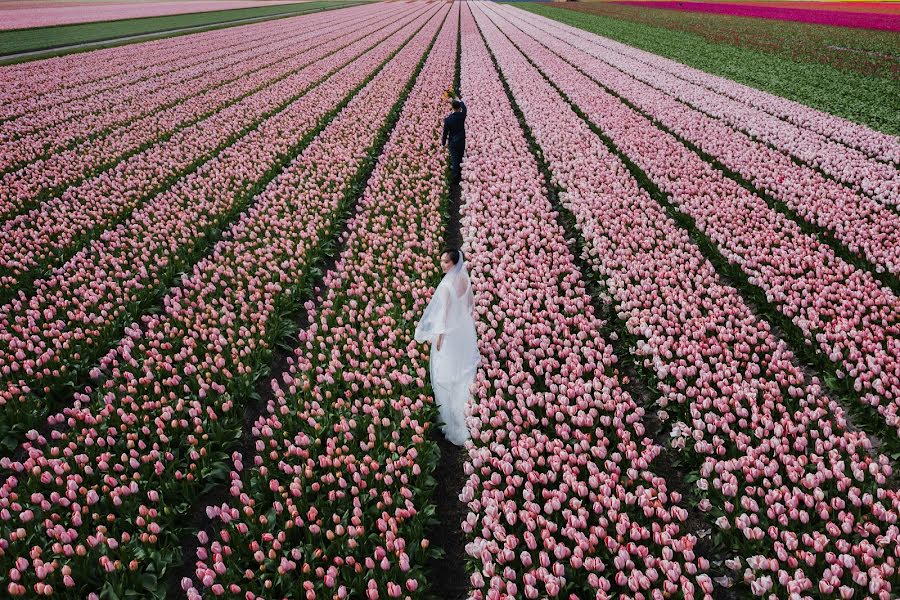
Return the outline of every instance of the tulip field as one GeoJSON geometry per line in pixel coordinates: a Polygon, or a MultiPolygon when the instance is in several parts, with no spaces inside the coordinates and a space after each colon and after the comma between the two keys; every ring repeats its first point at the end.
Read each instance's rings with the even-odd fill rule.
{"type": "Polygon", "coordinates": [[[374,3],[0,67],[0,590],[9,597],[317,599],[441,598],[504,599],[897,598],[900,594],[900,280],[900,138],[526,10],[488,1],[416,1],[374,3]],[[429,383],[429,346],[415,344],[413,331],[440,277],[439,257],[456,235],[471,275],[481,361],[466,414],[471,440],[454,454],[438,443],[438,412],[429,383]],[[449,88],[467,102],[467,142],[459,185],[452,184],[441,136],[449,88]],[[443,589],[438,570],[464,570],[463,595],[443,589]],[[456,468],[459,488],[444,496],[436,475],[456,468]]]}
{"type": "MultiPolygon", "coordinates": [[[[196,13],[256,7],[260,4],[255,0],[213,0],[209,1],[187,0],[179,0],[167,2],[150,2],[132,3],[111,1],[91,2],[93,1],[64,0],[58,3],[48,4],[25,0],[8,0],[0,6],[0,29],[15,29],[62,25],[76,23],[142,18],[189,13],[196,13]]],[[[293,0],[267,0],[267,4],[287,4],[293,0]]]]}

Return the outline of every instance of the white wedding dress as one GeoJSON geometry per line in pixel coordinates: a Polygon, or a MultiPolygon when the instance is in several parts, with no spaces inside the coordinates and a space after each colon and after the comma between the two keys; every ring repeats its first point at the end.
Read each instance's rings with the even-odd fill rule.
{"type": "Polygon", "coordinates": [[[470,436],[465,421],[465,408],[480,360],[473,316],[473,296],[470,282],[461,252],[459,261],[442,279],[416,328],[415,337],[417,342],[431,341],[430,369],[431,381],[443,426],[442,430],[447,439],[457,445],[462,445],[470,436]],[[436,340],[440,334],[445,334],[441,349],[437,351],[436,340]]]}

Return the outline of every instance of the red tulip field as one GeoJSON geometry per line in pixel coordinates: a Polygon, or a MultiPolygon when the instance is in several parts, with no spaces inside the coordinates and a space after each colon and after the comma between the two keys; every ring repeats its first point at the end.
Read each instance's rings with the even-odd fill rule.
{"type": "Polygon", "coordinates": [[[518,7],[490,1],[415,1],[369,3],[0,67],[0,594],[16,598],[141,599],[613,599],[887,599],[900,597],[900,247],[900,137],[518,7]],[[444,439],[429,370],[429,351],[414,332],[439,280],[442,251],[461,247],[471,280],[480,363],[465,411],[470,440],[457,448],[444,439]],[[467,139],[458,183],[441,139],[452,93],[465,101],[467,139]]]}

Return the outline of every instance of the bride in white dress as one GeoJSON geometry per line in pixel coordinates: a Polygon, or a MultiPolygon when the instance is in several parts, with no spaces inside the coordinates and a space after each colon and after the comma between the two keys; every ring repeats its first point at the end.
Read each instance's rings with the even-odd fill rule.
{"type": "Polygon", "coordinates": [[[442,429],[446,438],[456,445],[462,445],[470,436],[465,421],[465,407],[480,359],[477,344],[473,312],[474,301],[470,282],[461,251],[449,250],[442,255],[441,262],[444,275],[416,328],[415,337],[417,342],[432,342],[430,361],[430,374],[435,397],[443,424],[442,429]]]}

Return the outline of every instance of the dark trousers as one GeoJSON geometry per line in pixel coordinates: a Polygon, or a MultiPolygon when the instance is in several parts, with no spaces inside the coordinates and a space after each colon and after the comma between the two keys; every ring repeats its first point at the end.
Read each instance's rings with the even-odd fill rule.
{"type": "Polygon", "coordinates": [[[448,146],[450,157],[451,181],[456,182],[460,181],[461,171],[461,161],[465,152],[465,142],[461,143],[450,143],[448,146]]]}

